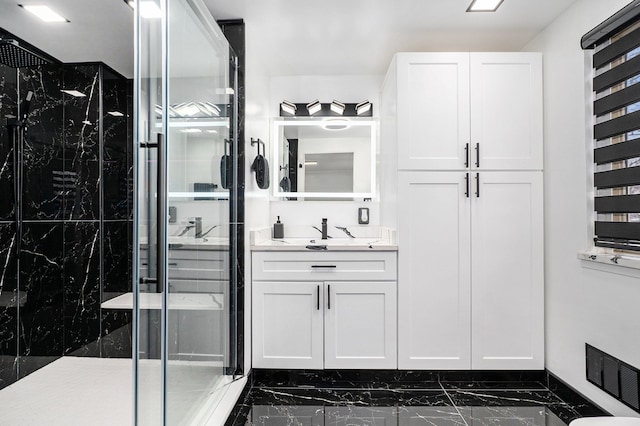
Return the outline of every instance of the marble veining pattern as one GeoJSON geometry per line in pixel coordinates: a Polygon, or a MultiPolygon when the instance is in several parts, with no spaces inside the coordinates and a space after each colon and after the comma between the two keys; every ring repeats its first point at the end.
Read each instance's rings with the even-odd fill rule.
{"type": "Polygon", "coordinates": [[[112,296],[131,291],[132,194],[132,141],[131,119],[132,89],[131,82],[114,73],[101,63],[54,64],[39,67],[14,69],[0,64],[0,117],[4,120],[0,137],[0,389],[65,355],[121,357],[131,355],[131,315],[103,311],[100,306],[104,292],[112,296]],[[22,163],[15,163],[16,148],[4,126],[6,116],[17,116],[17,106],[29,91],[33,92],[24,140],[22,163]],[[22,212],[22,221],[17,218],[15,183],[21,174],[23,187],[18,199],[22,212]],[[75,89],[87,95],[77,98],[63,93],[60,89],[75,89]],[[110,115],[108,111],[121,111],[122,117],[110,115]],[[102,95],[105,108],[99,109],[102,95]]]}
{"type": "Polygon", "coordinates": [[[512,376],[505,380],[497,379],[500,373],[491,373],[494,377],[483,378],[479,372],[453,372],[449,375],[436,372],[420,372],[386,371],[381,374],[368,371],[332,371],[328,372],[256,370],[250,390],[227,422],[227,426],[269,425],[378,425],[493,426],[500,425],[545,426],[565,426],[573,419],[587,415],[607,415],[588,403],[580,403],[578,398],[568,403],[547,387],[548,380],[535,380],[535,374],[520,374],[521,381],[512,376]],[[464,380],[465,374],[473,378],[464,380]]]}

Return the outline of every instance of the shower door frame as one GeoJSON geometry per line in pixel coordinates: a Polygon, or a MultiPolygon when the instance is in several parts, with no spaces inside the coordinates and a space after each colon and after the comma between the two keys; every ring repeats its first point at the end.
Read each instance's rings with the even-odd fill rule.
{"type": "MultiPolygon", "coordinates": [[[[167,424],[167,366],[169,358],[167,335],[169,326],[168,319],[169,295],[168,274],[168,189],[167,172],[168,162],[170,85],[169,58],[169,3],[176,0],[159,0],[161,12],[161,34],[160,53],[161,71],[158,82],[152,88],[161,88],[161,132],[154,143],[141,135],[145,132],[140,117],[142,76],[141,71],[141,61],[148,58],[149,53],[144,53],[141,30],[143,17],[137,7],[135,11],[134,35],[135,40],[134,103],[134,132],[133,167],[134,183],[133,270],[133,343],[132,347],[134,400],[134,424],[139,424],[140,414],[140,335],[141,285],[156,286],[156,291],[162,295],[160,346],[162,424],[167,424]],[[157,205],[154,216],[152,207],[148,209],[147,220],[157,225],[157,252],[153,254],[151,238],[147,239],[149,250],[149,268],[152,272],[152,255],[157,258],[155,278],[140,278],[140,211],[144,206],[139,205],[140,178],[143,173],[152,176],[152,169],[141,167],[141,148],[157,148],[157,205]]],[[[228,320],[229,324],[226,357],[227,361],[223,364],[223,373],[234,380],[242,371],[241,361],[238,357],[239,332],[238,328],[238,269],[235,264],[238,257],[238,195],[239,191],[238,164],[238,57],[225,39],[229,53],[229,79],[232,84],[230,140],[232,163],[232,180],[229,189],[229,280],[227,284],[230,298],[224,302],[228,307],[228,320]]],[[[201,0],[183,0],[206,25],[208,12],[201,0]]],[[[146,200],[148,205],[153,194],[151,186],[152,179],[147,179],[146,200]]],[[[152,117],[153,111],[149,110],[146,117],[152,117]]],[[[150,225],[146,233],[151,237],[150,225]]]]}

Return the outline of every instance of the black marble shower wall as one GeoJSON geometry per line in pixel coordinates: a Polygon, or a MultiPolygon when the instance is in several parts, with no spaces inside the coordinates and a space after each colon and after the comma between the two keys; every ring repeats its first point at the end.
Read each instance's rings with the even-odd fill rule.
{"type": "Polygon", "coordinates": [[[22,234],[18,237],[14,205],[14,171],[13,148],[4,124],[0,136],[0,389],[63,355],[121,357],[130,357],[131,313],[101,310],[101,303],[122,293],[131,291],[132,222],[131,218],[132,180],[131,83],[101,63],[53,65],[18,70],[0,65],[0,117],[17,113],[16,106],[30,90],[34,93],[24,146],[22,205],[22,234]],[[60,91],[64,89],[81,91],[85,96],[75,97],[60,91]],[[18,240],[22,246],[18,255],[18,240]]]}
{"type": "MultiPolygon", "coordinates": [[[[16,238],[16,229],[14,219],[13,169],[13,152],[10,146],[8,133],[3,123],[0,133],[0,388],[16,380],[17,370],[15,366],[17,351],[17,332],[18,328],[17,319],[16,238]]],[[[17,95],[17,70],[0,65],[0,116],[3,122],[5,116],[15,110],[17,95]]]]}

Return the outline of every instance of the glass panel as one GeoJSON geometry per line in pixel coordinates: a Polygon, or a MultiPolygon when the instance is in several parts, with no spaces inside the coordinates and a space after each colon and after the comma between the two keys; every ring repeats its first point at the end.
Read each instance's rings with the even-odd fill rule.
{"type": "Polygon", "coordinates": [[[231,118],[229,68],[229,47],[223,35],[199,3],[187,0],[173,0],[169,2],[168,77],[169,89],[168,102],[167,167],[169,220],[167,233],[169,245],[168,258],[167,347],[166,382],[166,424],[199,424],[199,420],[208,409],[213,392],[221,385],[229,357],[229,206],[231,118]]]}
{"type": "MultiPolygon", "coordinates": [[[[157,284],[158,272],[157,258],[158,252],[158,214],[157,210],[158,166],[158,148],[156,144],[162,132],[163,88],[163,40],[163,21],[160,13],[142,16],[136,9],[136,39],[137,47],[135,89],[136,111],[135,135],[136,149],[136,184],[137,202],[135,210],[135,234],[134,245],[136,252],[134,271],[136,275],[135,308],[136,331],[134,335],[134,349],[136,376],[136,424],[163,424],[163,379],[161,333],[162,325],[162,288],[157,284]]],[[[160,0],[155,4],[160,11],[160,0]]]]}

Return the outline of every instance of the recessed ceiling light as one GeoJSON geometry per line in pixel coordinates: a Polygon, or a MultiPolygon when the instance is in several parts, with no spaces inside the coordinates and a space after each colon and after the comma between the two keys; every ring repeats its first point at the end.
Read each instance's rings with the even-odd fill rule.
{"type": "Polygon", "coordinates": [[[503,0],[473,0],[466,12],[495,12],[499,7],[502,4],[503,0]]]}
{"type": "Polygon", "coordinates": [[[367,100],[364,101],[359,103],[355,106],[356,112],[357,115],[362,115],[370,111],[372,106],[372,104],[367,100]]]}
{"type": "Polygon", "coordinates": [[[123,117],[124,115],[124,114],[118,111],[109,111],[108,114],[115,117],[123,117]]]}
{"type": "Polygon", "coordinates": [[[35,4],[27,5],[20,4],[18,5],[36,16],[45,22],[71,22],[60,15],[47,6],[38,4],[38,5],[35,4]]]}
{"type": "Polygon", "coordinates": [[[66,90],[64,89],[60,91],[75,97],[85,97],[86,95],[76,90],[66,90]]]}

